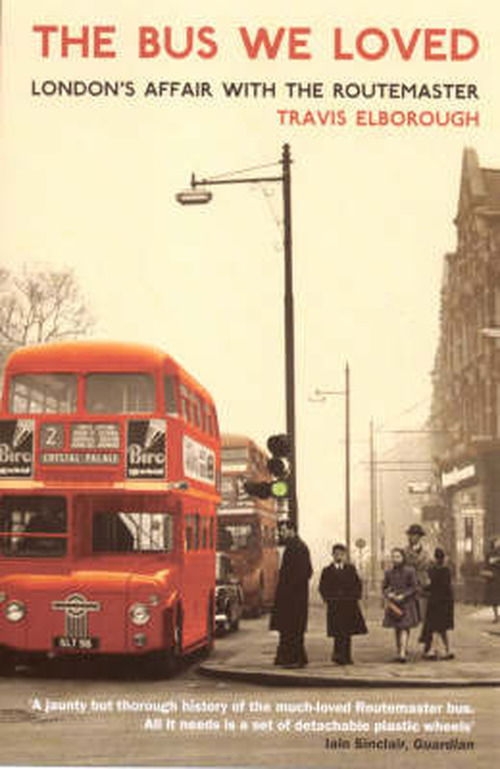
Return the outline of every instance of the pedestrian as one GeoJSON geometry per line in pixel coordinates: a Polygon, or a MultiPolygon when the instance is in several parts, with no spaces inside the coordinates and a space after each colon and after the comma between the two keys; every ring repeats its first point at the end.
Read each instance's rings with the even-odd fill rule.
{"type": "Polygon", "coordinates": [[[408,539],[407,547],[404,549],[406,566],[411,566],[415,569],[417,581],[419,587],[417,596],[421,621],[425,617],[427,600],[426,593],[426,589],[429,583],[428,570],[432,563],[432,560],[427,550],[423,546],[422,539],[427,534],[420,524],[416,523],[410,525],[406,532],[408,539]]]}
{"type": "Polygon", "coordinates": [[[417,594],[419,589],[415,569],[405,563],[405,551],[401,548],[395,547],[391,551],[392,568],[385,571],[383,585],[383,593],[385,600],[385,610],[383,620],[383,627],[394,628],[397,654],[395,661],[403,663],[407,662],[407,657],[410,629],[418,625],[420,620],[417,594]]]}
{"type": "Polygon", "coordinates": [[[353,664],[351,648],[352,640],[352,635],[364,634],[368,632],[363,616],[358,603],[362,595],[362,583],[354,565],[347,562],[347,548],[342,544],[335,544],[332,549],[333,562],[322,570],[319,586],[319,591],[323,600],[327,605],[327,635],[334,638],[332,660],[340,665],[353,664]]]}
{"type": "Polygon", "coordinates": [[[428,570],[429,584],[426,589],[427,599],[426,613],[420,638],[420,642],[424,643],[423,658],[428,659],[453,659],[454,655],[450,650],[448,635],[448,631],[454,628],[454,600],[452,584],[451,570],[445,563],[445,552],[440,548],[436,548],[434,552],[434,562],[428,570]],[[444,650],[444,655],[439,657],[437,648],[433,644],[436,635],[441,638],[444,650]]]}
{"type": "Polygon", "coordinates": [[[483,570],[481,571],[481,575],[486,582],[484,590],[484,603],[492,607],[493,613],[493,622],[498,624],[499,620],[500,588],[500,538],[497,538],[490,543],[490,548],[486,558],[483,570]]]}
{"type": "Polygon", "coordinates": [[[307,628],[309,579],[312,575],[312,570],[309,551],[305,543],[298,537],[296,526],[290,521],[285,521],[279,528],[285,542],[285,547],[279,572],[274,604],[271,615],[270,629],[279,631],[279,642],[276,653],[274,664],[289,668],[295,668],[304,667],[308,662],[304,644],[304,634],[307,628]]]}

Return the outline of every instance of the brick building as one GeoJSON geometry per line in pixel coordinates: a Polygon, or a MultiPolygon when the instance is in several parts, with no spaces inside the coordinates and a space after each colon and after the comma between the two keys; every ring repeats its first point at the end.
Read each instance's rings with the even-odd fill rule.
{"type": "Polygon", "coordinates": [[[459,581],[477,572],[491,538],[500,532],[500,169],[481,168],[476,151],[464,149],[457,215],[455,221],[457,232],[457,250],[445,255],[441,295],[440,336],[433,375],[433,401],[431,419],[433,434],[433,453],[436,464],[443,510],[441,525],[444,539],[458,568],[457,575],[459,581]]]}

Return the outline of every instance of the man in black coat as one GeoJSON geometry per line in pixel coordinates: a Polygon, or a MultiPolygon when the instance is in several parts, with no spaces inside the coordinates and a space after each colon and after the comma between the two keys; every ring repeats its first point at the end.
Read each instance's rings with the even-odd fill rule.
{"type": "Polygon", "coordinates": [[[346,563],[347,554],[345,545],[337,544],[332,547],[333,562],[322,571],[319,587],[320,594],[327,605],[327,635],[334,638],[334,644],[332,660],[339,665],[353,664],[351,649],[351,636],[357,634],[364,634],[368,632],[358,602],[362,595],[362,583],[353,564],[346,563]]]}
{"type": "Polygon", "coordinates": [[[285,547],[280,568],[273,609],[271,614],[270,629],[279,631],[280,636],[274,664],[286,667],[304,667],[307,663],[307,657],[304,645],[304,634],[307,628],[308,602],[308,582],[312,574],[312,570],[309,551],[304,542],[298,537],[296,529],[292,522],[286,521],[281,527],[281,532],[285,542],[285,547]]]}

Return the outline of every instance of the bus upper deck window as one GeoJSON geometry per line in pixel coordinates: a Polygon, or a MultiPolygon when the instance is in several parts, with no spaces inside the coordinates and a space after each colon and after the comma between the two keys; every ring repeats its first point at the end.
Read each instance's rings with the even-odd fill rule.
{"type": "Polygon", "coordinates": [[[74,374],[46,373],[42,374],[22,374],[13,377],[10,383],[9,396],[9,409],[11,413],[71,413],[76,411],[77,401],[77,379],[74,374]]]}
{"type": "Polygon", "coordinates": [[[195,425],[199,427],[202,426],[201,415],[201,407],[200,400],[195,393],[191,393],[191,408],[192,420],[195,425]]]}
{"type": "Polygon", "coordinates": [[[209,405],[205,403],[205,428],[206,432],[212,435],[214,431],[213,426],[213,422],[211,409],[209,405]]]}
{"type": "Polygon", "coordinates": [[[176,396],[175,381],[174,377],[170,376],[166,376],[164,382],[164,389],[165,407],[166,413],[171,414],[177,414],[178,412],[177,401],[176,396]]]}
{"type": "Polygon", "coordinates": [[[151,375],[141,374],[106,373],[101,374],[88,374],[86,378],[85,401],[86,410],[90,413],[110,414],[141,413],[153,412],[155,408],[155,394],[154,381],[151,375]]]}

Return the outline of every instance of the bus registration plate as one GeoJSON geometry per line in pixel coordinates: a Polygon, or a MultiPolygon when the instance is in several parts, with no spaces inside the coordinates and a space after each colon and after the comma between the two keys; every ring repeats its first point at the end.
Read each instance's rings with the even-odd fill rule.
{"type": "Polygon", "coordinates": [[[61,649],[89,650],[99,648],[99,639],[96,637],[80,637],[58,636],[53,639],[54,647],[61,649]]]}

